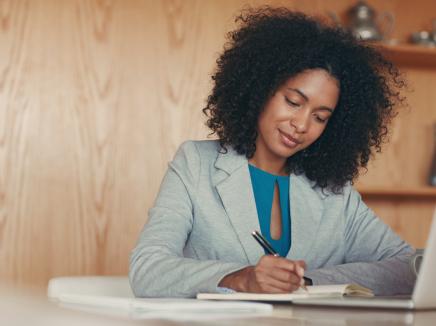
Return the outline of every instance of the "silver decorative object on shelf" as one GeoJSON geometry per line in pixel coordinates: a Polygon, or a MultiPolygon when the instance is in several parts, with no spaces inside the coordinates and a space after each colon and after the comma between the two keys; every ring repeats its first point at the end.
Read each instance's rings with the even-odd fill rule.
{"type": "Polygon", "coordinates": [[[389,12],[383,12],[379,14],[363,0],[360,0],[352,7],[347,11],[347,17],[348,25],[344,26],[342,25],[338,16],[336,13],[331,11],[327,12],[328,16],[334,21],[337,26],[342,26],[350,31],[356,38],[367,41],[386,41],[390,39],[393,30],[395,19],[393,14],[389,12]]]}
{"type": "Polygon", "coordinates": [[[359,1],[356,5],[349,9],[348,14],[350,21],[349,28],[355,37],[364,40],[380,41],[386,39],[392,33],[394,22],[394,17],[392,13],[386,12],[379,14],[364,1],[359,1]]]}
{"type": "Polygon", "coordinates": [[[429,47],[436,47],[436,19],[434,19],[432,25],[432,30],[430,31],[424,30],[412,33],[410,37],[410,42],[419,45],[421,45],[429,47]]]}

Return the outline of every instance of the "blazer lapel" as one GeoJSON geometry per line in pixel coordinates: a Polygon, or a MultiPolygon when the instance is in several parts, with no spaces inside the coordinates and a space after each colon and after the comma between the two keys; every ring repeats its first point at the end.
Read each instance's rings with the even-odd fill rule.
{"type": "MultiPolygon", "coordinates": [[[[212,177],[212,181],[216,188],[224,207],[249,263],[254,265],[264,253],[263,249],[257,244],[251,234],[253,230],[260,230],[255,201],[249,172],[247,159],[242,155],[237,154],[230,146],[227,153],[218,155],[215,165],[217,171],[212,177]]],[[[314,184],[303,176],[290,175],[290,191],[289,196],[291,212],[291,248],[287,257],[291,259],[307,259],[314,240],[319,230],[321,219],[323,214],[325,194],[314,189],[314,184]]]]}
{"type": "Polygon", "coordinates": [[[291,223],[291,248],[288,254],[288,258],[293,259],[306,259],[309,253],[319,229],[324,207],[323,199],[327,196],[320,192],[316,191],[308,180],[303,176],[299,176],[291,175],[290,180],[290,191],[291,223]]]}
{"type": "Polygon", "coordinates": [[[263,250],[255,241],[251,234],[253,230],[260,230],[254,196],[252,189],[247,159],[243,156],[238,154],[229,148],[227,154],[219,154],[215,165],[220,171],[215,175],[213,180],[226,212],[243,249],[250,264],[256,264],[263,254],[263,250]]]}

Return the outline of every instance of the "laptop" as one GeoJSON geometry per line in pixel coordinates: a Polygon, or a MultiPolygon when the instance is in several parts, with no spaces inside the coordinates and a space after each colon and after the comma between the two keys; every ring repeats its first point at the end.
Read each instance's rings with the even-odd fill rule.
{"type": "Polygon", "coordinates": [[[434,287],[436,272],[436,208],[433,217],[432,224],[423,258],[413,292],[411,296],[376,297],[331,297],[294,299],[292,303],[296,305],[315,306],[348,307],[375,308],[402,309],[414,310],[423,309],[436,309],[436,291],[434,287]]]}

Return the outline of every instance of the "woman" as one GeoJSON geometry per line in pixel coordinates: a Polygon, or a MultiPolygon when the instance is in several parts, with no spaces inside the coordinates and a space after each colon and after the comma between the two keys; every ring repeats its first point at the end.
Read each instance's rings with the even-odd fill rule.
{"type": "Polygon", "coordinates": [[[411,293],[415,279],[407,264],[413,249],[403,241],[366,206],[351,185],[361,168],[366,166],[373,151],[379,151],[395,112],[394,105],[402,101],[397,90],[403,86],[399,72],[376,51],[357,41],[344,31],[326,26],[309,17],[283,8],[263,8],[244,12],[237,20],[239,28],[229,34],[229,42],[217,62],[218,66],[213,78],[214,88],[203,111],[209,117],[207,124],[219,139],[215,141],[188,141],[180,147],[169,167],[154,205],[131,258],[130,280],[136,296],[193,297],[199,292],[214,292],[229,289],[238,291],[278,293],[292,292],[303,284],[323,284],[356,283],[371,289],[377,294],[411,293]],[[267,255],[251,236],[252,230],[260,230],[281,256],[267,255]]]}

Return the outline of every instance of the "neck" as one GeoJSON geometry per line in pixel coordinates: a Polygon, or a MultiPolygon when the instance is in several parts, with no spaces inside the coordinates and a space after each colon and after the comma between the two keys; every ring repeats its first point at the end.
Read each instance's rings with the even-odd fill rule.
{"type": "Polygon", "coordinates": [[[261,151],[257,150],[252,158],[248,160],[249,163],[255,166],[260,169],[275,175],[287,175],[286,170],[286,159],[275,157],[270,157],[270,155],[266,155],[261,151]]]}

